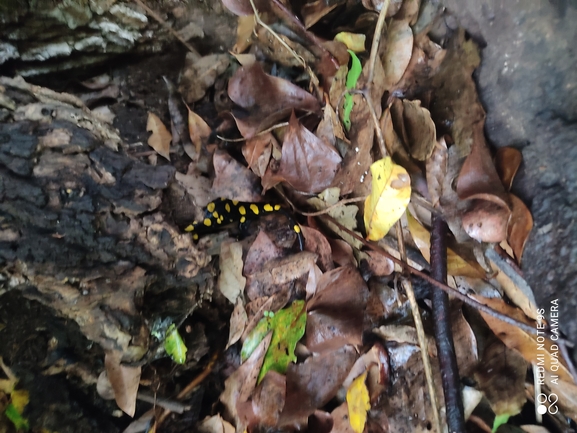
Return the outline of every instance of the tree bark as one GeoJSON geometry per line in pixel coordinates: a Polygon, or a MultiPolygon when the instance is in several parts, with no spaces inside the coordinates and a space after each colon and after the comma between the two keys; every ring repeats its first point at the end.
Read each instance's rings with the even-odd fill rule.
{"type": "Polygon", "coordinates": [[[0,290],[21,289],[24,294],[53,308],[58,314],[76,321],[85,335],[108,351],[122,351],[124,362],[137,362],[149,350],[149,325],[156,316],[178,318],[191,313],[202,299],[211,293],[213,277],[206,267],[210,258],[196,248],[189,235],[180,232],[165,213],[167,196],[182,193],[174,180],[175,170],[171,165],[152,166],[128,156],[116,131],[98,118],[75,97],[28,84],[22,79],[0,78],[0,129],[0,290]]]}

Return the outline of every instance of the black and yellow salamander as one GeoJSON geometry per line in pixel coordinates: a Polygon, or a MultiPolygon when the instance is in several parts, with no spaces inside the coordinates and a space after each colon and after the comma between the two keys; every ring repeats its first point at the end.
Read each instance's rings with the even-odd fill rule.
{"type": "Polygon", "coordinates": [[[253,220],[263,215],[278,212],[283,213],[287,218],[292,230],[296,233],[300,250],[304,250],[304,240],[300,226],[288,212],[278,204],[268,204],[240,202],[223,198],[219,198],[209,203],[204,210],[204,216],[202,221],[195,221],[183,229],[187,232],[191,232],[195,240],[199,239],[199,235],[217,231],[218,227],[233,223],[245,224],[248,220],[253,220]]]}

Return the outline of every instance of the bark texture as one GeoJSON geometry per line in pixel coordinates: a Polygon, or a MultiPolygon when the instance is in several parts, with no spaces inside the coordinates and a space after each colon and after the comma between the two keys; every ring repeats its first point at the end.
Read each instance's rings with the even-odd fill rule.
{"type": "Polygon", "coordinates": [[[0,290],[22,289],[27,297],[36,299],[56,310],[60,315],[75,320],[88,338],[99,343],[107,351],[122,351],[124,361],[133,362],[142,358],[149,348],[149,326],[155,316],[182,317],[192,312],[205,296],[211,296],[212,276],[206,269],[210,258],[196,248],[189,235],[181,233],[170,219],[165,197],[183,195],[174,181],[175,170],[171,165],[151,166],[128,155],[116,131],[99,119],[75,97],[30,85],[23,80],[0,77],[0,145],[0,290]]]}

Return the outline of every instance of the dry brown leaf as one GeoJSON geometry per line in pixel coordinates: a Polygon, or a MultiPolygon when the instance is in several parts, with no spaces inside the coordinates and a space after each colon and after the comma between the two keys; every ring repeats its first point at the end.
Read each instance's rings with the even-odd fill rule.
{"type": "Polygon", "coordinates": [[[170,161],[170,145],[172,138],[172,136],[166,127],[162,122],[158,116],[150,112],[148,114],[147,127],[147,131],[151,131],[152,133],[148,140],[148,144],[160,155],[170,161]]]}
{"type": "Polygon", "coordinates": [[[326,237],[318,230],[304,226],[301,227],[305,241],[305,250],[318,254],[318,264],[323,273],[334,269],[334,265],[332,257],[332,252],[330,244],[326,237]]]}
{"type": "Polygon", "coordinates": [[[248,167],[258,176],[262,177],[266,171],[273,151],[273,147],[277,147],[280,148],[274,136],[270,133],[258,135],[246,141],[242,148],[243,155],[248,164],[248,167]]]}
{"type": "Polygon", "coordinates": [[[383,55],[381,59],[383,65],[385,76],[384,89],[391,90],[400,81],[410,62],[413,50],[413,33],[411,28],[407,19],[401,20],[397,19],[393,19],[388,29],[388,33],[387,44],[383,55]]]}
{"type": "Polygon", "coordinates": [[[252,244],[246,256],[244,267],[244,274],[248,276],[252,275],[262,270],[266,263],[270,262],[272,260],[280,258],[283,256],[283,250],[275,245],[265,231],[261,230],[252,244]]]}
{"type": "Polygon", "coordinates": [[[242,246],[240,242],[222,243],[219,257],[220,271],[217,286],[221,292],[232,304],[236,304],[237,299],[243,291],[246,282],[246,278],[242,274],[243,265],[242,256],[242,246]]]}
{"type": "Polygon", "coordinates": [[[278,426],[288,425],[295,426],[306,426],[308,416],[327,403],[335,396],[347,374],[357,358],[357,351],[351,346],[343,346],[339,350],[308,358],[301,364],[289,364],[287,372],[287,387],[286,402],[278,426]]]}
{"type": "Polygon", "coordinates": [[[482,200],[473,200],[471,206],[462,217],[462,225],[467,234],[472,238],[480,242],[489,242],[498,243],[506,239],[507,233],[507,228],[510,215],[510,210],[494,203],[490,201],[482,200]]]}
{"type": "Polygon", "coordinates": [[[275,427],[278,421],[285,402],[286,386],[286,376],[271,370],[264,377],[255,390],[249,401],[242,403],[238,405],[239,417],[243,420],[242,424],[247,425],[250,431],[255,431],[257,427],[264,428],[271,428],[275,427]]]}
{"type": "MultiPolygon", "coordinates": [[[[383,7],[385,3],[385,0],[362,0],[362,3],[365,8],[376,12],[380,12],[383,7]]],[[[399,11],[402,5],[403,0],[389,0],[389,6],[386,13],[387,18],[394,16],[399,11]]]]}
{"type": "Polygon", "coordinates": [[[252,300],[264,296],[269,296],[282,290],[284,284],[288,284],[297,279],[308,274],[313,267],[317,259],[317,255],[308,251],[304,251],[278,260],[272,260],[266,263],[262,270],[251,275],[247,276],[246,295],[252,300]]]}
{"type": "Polygon", "coordinates": [[[525,379],[527,372],[528,365],[526,360],[518,353],[508,348],[500,341],[496,340],[485,349],[483,356],[475,373],[475,378],[480,388],[488,400],[492,408],[496,415],[501,415],[508,414],[512,416],[518,414],[527,400],[525,392],[525,379]]]}
{"type": "Polygon", "coordinates": [[[533,227],[533,219],[531,213],[525,204],[519,198],[512,194],[509,194],[512,206],[511,205],[512,210],[507,229],[507,240],[513,251],[516,262],[520,265],[524,248],[527,240],[533,227]]]}
{"type": "Polygon", "coordinates": [[[304,24],[307,29],[311,27],[326,15],[337,7],[345,2],[344,0],[340,0],[329,3],[323,0],[317,0],[312,2],[306,3],[301,9],[301,14],[303,18],[304,24]]]}
{"type": "Polygon", "coordinates": [[[392,274],[395,268],[394,263],[390,259],[379,253],[374,251],[367,251],[367,264],[372,276],[382,277],[383,276],[387,276],[392,274]]]}
{"type": "Polygon", "coordinates": [[[239,341],[245,330],[247,325],[248,319],[242,298],[241,296],[237,297],[235,306],[231,315],[230,322],[229,336],[227,344],[225,350],[227,349],[238,341],[239,341]]]}
{"type": "Polygon", "coordinates": [[[229,54],[211,54],[204,57],[200,57],[195,53],[188,53],[186,57],[184,68],[182,72],[178,90],[182,94],[185,101],[190,104],[203,98],[207,90],[214,85],[216,78],[224,72],[228,67],[230,62],[230,58],[229,54]]]}
{"type": "Polygon", "coordinates": [[[114,392],[114,397],[119,408],[128,415],[134,417],[136,405],[136,400],[139,384],[141,372],[141,367],[131,367],[121,364],[123,354],[119,351],[108,351],[105,356],[105,366],[108,378],[114,392]]]}
{"type": "MultiPolygon", "coordinates": [[[[210,136],[212,131],[209,125],[197,114],[193,111],[187,106],[188,112],[188,130],[190,138],[194,146],[196,151],[196,155],[200,155],[201,149],[208,144],[208,140],[210,136]]],[[[194,161],[198,159],[193,159],[194,161]]]]}
{"type": "Polygon", "coordinates": [[[258,202],[262,201],[260,180],[254,173],[234,159],[227,153],[221,150],[216,150],[213,157],[213,162],[215,173],[215,178],[213,184],[211,193],[213,198],[221,197],[244,202],[258,202]]]}
{"type": "Polygon", "coordinates": [[[305,343],[308,349],[314,352],[328,352],[333,351],[347,344],[358,345],[362,344],[362,336],[365,310],[368,297],[368,288],[356,268],[350,267],[341,267],[325,273],[320,277],[315,295],[309,301],[307,305],[308,314],[306,326],[305,343]]]}
{"type": "Polygon", "coordinates": [[[215,415],[211,417],[207,417],[200,422],[197,428],[198,433],[235,433],[235,428],[231,424],[224,420],[222,418],[220,415],[215,415]]]}
{"type": "MultiPolygon", "coordinates": [[[[500,340],[508,347],[517,350],[527,361],[537,365],[543,375],[546,369],[559,376],[561,380],[572,382],[573,380],[571,375],[564,363],[557,344],[549,339],[544,337],[543,333],[536,337],[530,335],[516,326],[502,321],[486,313],[480,311],[481,315],[491,329],[500,340]]],[[[486,298],[476,295],[469,295],[483,304],[488,306],[508,316],[529,324],[529,322],[519,309],[508,305],[501,299],[496,299],[486,298]]],[[[536,326],[533,321],[532,326],[536,326]]]]}
{"type": "Polygon", "coordinates": [[[278,174],[296,190],[311,193],[318,193],[327,188],[333,181],[337,172],[340,168],[341,158],[336,149],[319,138],[303,126],[297,119],[293,111],[289,123],[289,128],[283,141],[281,162],[278,174]]]}
{"type": "Polygon", "coordinates": [[[235,419],[237,430],[244,431],[238,417],[237,407],[239,403],[246,402],[255,388],[262,365],[272,337],[272,331],[262,340],[250,356],[225,382],[225,388],[219,398],[225,407],[225,415],[231,419],[235,419]]]}
{"type": "Polygon", "coordinates": [[[436,143],[434,147],[433,152],[430,157],[426,161],[426,173],[427,185],[430,197],[431,204],[436,208],[439,207],[443,189],[444,180],[447,174],[447,163],[448,155],[446,143],[444,137],[441,137],[436,143]]]}
{"type": "MultiPolygon", "coordinates": [[[[250,0],[223,0],[222,3],[229,11],[238,16],[252,15],[254,12],[250,0]]],[[[269,10],[270,2],[267,0],[254,0],[254,3],[258,11],[261,13],[265,12],[269,10]]]]}
{"type": "Polygon", "coordinates": [[[497,150],[495,157],[495,165],[499,176],[506,190],[510,191],[514,178],[522,162],[522,155],[519,150],[511,147],[504,147],[497,150]]]}
{"type": "Polygon", "coordinates": [[[429,110],[422,107],[420,101],[413,101],[403,100],[403,119],[404,125],[407,135],[407,140],[406,144],[412,157],[417,160],[424,161],[430,157],[434,149],[436,141],[436,129],[431,117],[429,110]]]}
{"type": "Polygon", "coordinates": [[[233,53],[238,54],[242,53],[252,45],[252,35],[256,25],[255,16],[251,14],[251,15],[238,16],[237,27],[237,35],[236,42],[232,50],[233,53]]]}
{"type": "Polygon", "coordinates": [[[301,67],[302,64],[300,59],[304,59],[307,64],[314,64],[315,58],[313,54],[301,44],[290,39],[286,36],[281,34],[277,36],[285,43],[281,43],[279,39],[271,34],[269,30],[265,29],[264,27],[260,27],[257,32],[257,41],[258,47],[262,52],[264,56],[272,62],[276,62],[285,67],[301,67]],[[285,44],[291,48],[292,52],[285,47],[285,44]],[[293,52],[300,56],[299,58],[295,57],[293,52]]]}
{"type": "Polygon", "coordinates": [[[320,113],[320,102],[312,95],[289,81],[266,74],[258,62],[251,65],[239,68],[231,78],[228,85],[228,95],[242,110],[232,110],[239,130],[244,138],[251,138],[259,132],[273,125],[277,122],[289,116],[293,110],[301,110],[312,113],[320,113]]]}

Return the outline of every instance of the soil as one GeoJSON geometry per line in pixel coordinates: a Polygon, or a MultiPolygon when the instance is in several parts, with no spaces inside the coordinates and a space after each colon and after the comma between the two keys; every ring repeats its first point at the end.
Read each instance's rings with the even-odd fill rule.
{"type": "MultiPolygon", "coordinates": [[[[495,147],[514,146],[523,150],[524,166],[513,190],[530,206],[536,225],[526,247],[523,267],[540,305],[547,305],[551,299],[561,299],[560,328],[573,341],[577,341],[577,233],[577,118],[577,57],[571,44],[577,39],[577,7],[575,1],[557,1],[526,0],[522,2],[503,2],[499,0],[469,1],[445,0],[445,4],[476,40],[484,45],[482,66],[477,73],[480,95],[487,112],[486,134],[495,147]]],[[[119,411],[113,401],[104,400],[97,395],[94,386],[88,386],[77,371],[46,376],[43,371],[59,362],[84,364],[92,371],[102,371],[103,351],[84,337],[75,322],[56,317],[39,303],[25,299],[18,291],[10,291],[0,296],[0,323],[7,325],[0,333],[0,355],[30,391],[32,398],[28,415],[30,419],[42,420],[44,427],[52,431],[121,432],[132,420],[119,411]]],[[[110,105],[116,116],[114,124],[127,144],[146,143],[146,117],[148,110],[157,113],[166,124],[170,123],[167,105],[168,95],[162,77],[166,76],[175,83],[186,53],[176,46],[172,51],[147,58],[129,58],[121,63],[90,70],[75,76],[38,78],[35,82],[61,92],[76,89],[79,80],[105,72],[120,78],[122,102],[110,105]]],[[[223,333],[224,318],[215,311],[201,313],[201,321],[214,328],[215,338],[223,333]]],[[[217,378],[211,376],[206,387],[200,389],[195,398],[199,402],[205,392],[204,405],[214,402],[218,393],[217,378]]],[[[199,405],[191,416],[196,419],[210,408],[199,405]]],[[[226,43],[221,35],[218,46],[229,47],[233,42],[226,43]]],[[[169,422],[167,431],[178,431],[179,427],[169,422]]]]}

